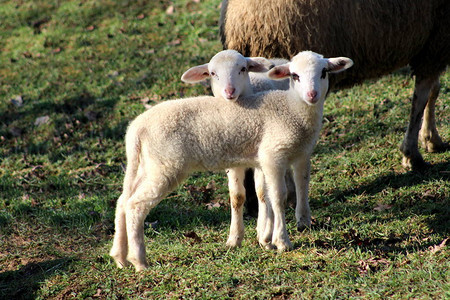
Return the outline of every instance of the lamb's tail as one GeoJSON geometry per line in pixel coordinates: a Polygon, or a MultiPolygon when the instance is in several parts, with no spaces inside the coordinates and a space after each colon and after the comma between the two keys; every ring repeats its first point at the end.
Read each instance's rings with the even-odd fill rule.
{"type": "Polygon", "coordinates": [[[125,140],[126,142],[126,148],[127,164],[124,181],[123,188],[123,194],[126,200],[127,199],[132,196],[136,189],[138,184],[138,180],[137,176],[141,158],[142,145],[141,142],[140,135],[130,129],[127,133],[125,140]]]}

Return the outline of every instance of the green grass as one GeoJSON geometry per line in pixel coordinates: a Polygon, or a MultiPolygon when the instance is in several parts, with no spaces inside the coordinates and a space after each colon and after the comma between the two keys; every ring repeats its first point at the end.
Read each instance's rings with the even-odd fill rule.
{"type": "MultiPolygon", "coordinates": [[[[295,250],[282,254],[263,250],[256,244],[255,219],[246,218],[246,235],[242,249],[228,250],[225,245],[230,219],[226,180],[223,172],[194,174],[148,215],[145,229],[149,270],[138,274],[131,269],[118,270],[107,254],[112,242],[115,200],[120,196],[125,159],[123,138],[128,122],[145,110],[144,104],[153,104],[172,98],[209,93],[207,87],[180,83],[180,76],[189,67],[206,62],[221,48],[218,38],[219,1],[88,1],[1,1],[0,13],[0,299],[34,299],[241,298],[245,299],[402,298],[450,298],[450,253],[447,240],[450,230],[450,153],[422,154],[433,166],[423,174],[416,174],[402,168],[399,147],[407,124],[414,83],[407,70],[346,90],[332,93],[326,102],[324,127],[312,160],[311,201],[314,227],[304,232],[296,232],[293,209],[287,211],[288,228],[295,250]],[[39,117],[49,117],[42,125],[34,124],[39,117]],[[12,100],[23,100],[23,106],[16,106],[12,100]]],[[[436,109],[439,132],[445,141],[450,141],[450,72],[442,75],[442,87],[436,109]]]]}

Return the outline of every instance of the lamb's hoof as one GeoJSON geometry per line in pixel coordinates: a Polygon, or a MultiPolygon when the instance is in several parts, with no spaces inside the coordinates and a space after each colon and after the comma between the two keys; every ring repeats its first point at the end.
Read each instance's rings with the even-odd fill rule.
{"type": "Polygon", "coordinates": [[[150,266],[146,263],[141,263],[139,264],[133,264],[137,272],[140,272],[145,270],[150,266]]]}
{"type": "Polygon", "coordinates": [[[124,268],[129,267],[131,264],[126,260],[115,260],[116,266],[121,269],[124,268]]]}
{"type": "Polygon", "coordinates": [[[261,242],[260,240],[259,244],[261,247],[262,248],[266,250],[274,250],[276,247],[269,242],[270,243],[266,242],[261,242]]]}
{"type": "Polygon", "coordinates": [[[271,250],[275,249],[275,247],[271,242],[271,238],[258,238],[259,245],[264,249],[267,250],[271,250]]]}
{"type": "Polygon", "coordinates": [[[290,241],[288,240],[289,241],[281,242],[274,242],[274,243],[276,247],[278,252],[282,253],[293,249],[293,247],[290,241]]]}
{"type": "Polygon", "coordinates": [[[235,238],[231,239],[230,237],[226,243],[226,247],[231,248],[236,248],[241,247],[242,241],[242,239],[233,239],[235,238]]]}
{"type": "Polygon", "coordinates": [[[112,250],[110,254],[110,255],[114,260],[118,268],[124,268],[130,266],[130,262],[128,262],[124,256],[115,253],[114,254],[112,250]]]}
{"type": "Polygon", "coordinates": [[[135,267],[135,268],[137,272],[143,271],[149,267],[148,263],[147,263],[144,258],[143,260],[134,259],[130,257],[129,256],[127,260],[135,267]]]}

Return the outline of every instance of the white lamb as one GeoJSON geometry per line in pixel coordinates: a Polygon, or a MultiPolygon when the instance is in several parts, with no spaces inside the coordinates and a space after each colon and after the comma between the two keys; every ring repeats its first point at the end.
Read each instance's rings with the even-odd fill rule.
{"type": "MultiPolygon", "coordinates": [[[[125,177],[123,192],[118,201],[115,220],[116,232],[110,254],[120,268],[131,262],[139,272],[146,268],[143,222],[150,209],[159,203],[165,195],[191,173],[196,170],[218,170],[233,167],[257,168],[262,178],[257,182],[263,182],[267,203],[271,205],[273,213],[268,218],[258,240],[263,245],[272,245],[283,251],[292,248],[285,225],[284,206],[286,191],[284,176],[288,167],[292,164],[299,203],[307,203],[309,176],[309,159],[321,127],[324,100],[328,87],[327,73],[345,70],[353,64],[349,58],[325,58],[312,52],[301,52],[287,64],[275,67],[268,74],[271,79],[291,78],[289,91],[271,91],[239,98],[235,103],[216,97],[201,97],[169,101],[159,104],[137,117],[129,126],[126,137],[126,146],[128,166],[125,177]]],[[[306,208],[298,204],[296,215],[306,208]]]]}
{"type": "MultiPolygon", "coordinates": [[[[279,80],[273,80],[268,78],[266,73],[262,73],[277,65],[288,63],[288,60],[276,58],[270,60],[260,57],[247,58],[235,50],[225,50],[216,54],[208,63],[193,67],[186,71],[181,78],[182,81],[191,84],[200,82],[210,78],[212,91],[215,97],[221,97],[225,99],[235,101],[241,96],[248,96],[257,92],[280,89],[285,90],[289,89],[289,79],[279,80]]],[[[237,247],[241,245],[244,236],[243,207],[245,200],[245,193],[244,180],[246,168],[239,167],[226,170],[228,178],[231,207],[231,217],[230,233],[226,245],[230,247],[237,247]]],[[[266,211],[271,208],[265,206],[264,202],[260,201],[259,208],[258,223],[265,222],[266,211]]],[[[255,184],[257,188],[263,186],[255,180],[255,184]]],[[[258,198],[264,194],[258,193],[258,198]]],[[[292,178],[290,178],[289,182],[292,182],[292,178]]]]}

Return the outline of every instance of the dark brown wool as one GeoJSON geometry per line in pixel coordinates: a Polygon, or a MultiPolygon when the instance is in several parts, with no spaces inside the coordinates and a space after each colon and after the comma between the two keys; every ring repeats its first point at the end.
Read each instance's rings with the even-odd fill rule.
{"type": "Polygon", "coordinates": [[[289,59],[300,51],[309,50],[322,54],[326,57],[346,56],[352,58],[355,63],[352,69],[330,79],[337,88],[348,87],[369,78],[377,78],[401,67],[410,64],[415,74],[427,77],[443,71],[450,60],[450,1],[446,0],[321,0],[223,0],[220,24],[221,39],[225,49],[234,49],[247,56],[283,57],[289,59]]]}

